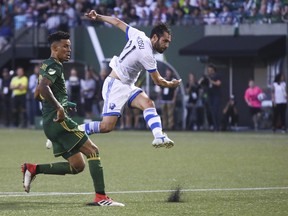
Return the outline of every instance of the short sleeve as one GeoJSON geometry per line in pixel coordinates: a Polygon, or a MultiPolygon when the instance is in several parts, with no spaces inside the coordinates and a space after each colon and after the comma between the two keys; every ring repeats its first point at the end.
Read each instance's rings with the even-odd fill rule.
{"type": "Polygon", "coordinates": [[[148,71],[150,73],[155,72],[157,69],[157,62],[154,56],[152,55],[147,55],[142,58],[140,60],[141,63],[147,72],[148,71]]]}
{"type": "Polygon", "coordinates": [[[44,74],[43,73],[43,77],[45,77],[49,79],[53,84],[59,75],[58,74],[60,70],[58,69],[56,64],[54,64],[46,68],[46,70],[44,74]]]}

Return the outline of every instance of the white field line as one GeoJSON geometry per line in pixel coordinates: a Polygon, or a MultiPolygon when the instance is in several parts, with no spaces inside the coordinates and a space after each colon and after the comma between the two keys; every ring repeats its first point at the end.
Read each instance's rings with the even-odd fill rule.
{"type": "MultiPolygon", "coordinates": [[[[22,197],[53,196],[61,196],[82,195],[87,195],[96,194],[93,192],[33,192],[28,194],[24,192],[0,192],[0,197],[22,197]]],[[[181,189],[181,192],[209,192],[236,191],[254,191],[275,190],[288,190],[288,187],[260,187],[258,188],[222,188],[192,189],[181,189]]],[[[122,191],[106,192],[109,194],[132,194],[151,193],[163,193],[172,192],[176,190],[141,190],[139,191],[122,191]]]]}

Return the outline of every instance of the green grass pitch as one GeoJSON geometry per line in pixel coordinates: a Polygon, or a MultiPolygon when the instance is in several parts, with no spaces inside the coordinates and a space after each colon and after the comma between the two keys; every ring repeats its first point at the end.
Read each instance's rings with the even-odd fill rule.
{"type": "Polygon", "coordinates": [[[39,175],[32,184],[31,193],[27,196],[22,187],[22,177],[20,166],[22,162],[42,163],[62,161],[62,158],[54,158],[51,150],[45,148],[45,137],[43,131],[37,130],[14,130],[0,129],[0,216],[24,215],[35,216],[71,215],[132,216],[180,216],[184,215],[199,216],[227,216],[245,216],[284,216],[288,215],[288,143],[287,134],[274,134],[270,132],[249,133],[245,132],[234,133],[178,132],[168,132],[169,137],[175,141],[176,145],[171,149],[155,149],[151,146],[152,134],[148,131],[115,131],[109,134],[92,135],[91,139],[99,146],[105,174],[106,190],[113,199],[124,203],[126,207],[88,207],[84,204],[91,201],[94,197],[92,183],[88,169],[78,175],[55,176],[39,175]],[[166,202],[170,194],[167,190],[175,189],[179,186],[184,190],[181,194],[181,202],[166,202]]]}

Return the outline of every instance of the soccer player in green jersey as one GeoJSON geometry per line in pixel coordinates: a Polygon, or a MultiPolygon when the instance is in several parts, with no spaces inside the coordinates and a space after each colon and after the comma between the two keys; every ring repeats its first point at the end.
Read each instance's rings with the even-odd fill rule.
{"type": "Polygon", "coordinates": [[[100,160],[98,147],[92,142],[84,132],[78,129],[78,124],[73,121],[68,115],[68,108],[69,110],[67,91],[65,85],[64,72],[62,63],[70,59],[71,51],[70,33],[59,31],[48,36],[48,41],[50,45],[51,53],[51,57],[43,62],[40,72],[39,79],[39,84],[36,93],[36,97],[41,99],[43,107],[42,112],[44,132],[48,139],[52,141],[54,156],[56,157],[61,156],[68,161],[62,162],[43,164],[37,164],[25,163],[22,165],[23,179],[23,186],[26,192],[29,192],[31,183],[38,174],[53,174],[58,175],[73,174],[77,174],[83,171],[85,166],[84,154],[87,158],[90,172],[94,185],[96,195],[94,201],[89,205],[102,206],[124,206],[124,204],[114,201],[105,194],[105,189],[103,171],[100,160]]]}

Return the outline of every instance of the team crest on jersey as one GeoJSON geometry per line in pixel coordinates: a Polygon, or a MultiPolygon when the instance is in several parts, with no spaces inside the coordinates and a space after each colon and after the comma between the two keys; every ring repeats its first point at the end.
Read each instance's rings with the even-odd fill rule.
{"type": "Polygon", "coordinates": [[[112,111],[116,106],[115,103],[110,103],[109,106],[109,107],[112,111]]]}
{"type": "Polygon", "coordinates": [[[48,65],[43,63],[41,67],[41,69],[45,71],[47,67],[47,66],[48,65]]]}
{"type": "Polygon", "coordinates": [[[51,67],[48,71],[48,74],[53,75],[57,72],[56,71],[55,69],[51,69],[51,67]]]}

